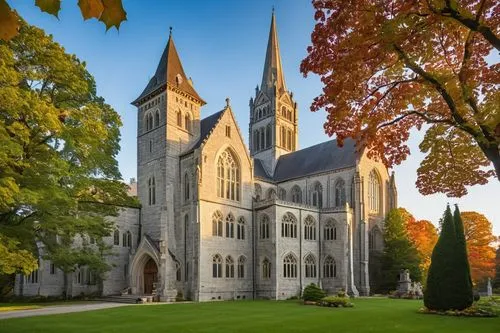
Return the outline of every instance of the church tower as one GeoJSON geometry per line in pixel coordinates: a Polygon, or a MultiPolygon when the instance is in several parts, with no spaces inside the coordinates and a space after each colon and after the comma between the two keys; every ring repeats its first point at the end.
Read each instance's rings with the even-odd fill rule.
{"type": "Polygon", "coordinates": [[[256,159],[260,159],[267,172],[272,175],[274,171],[278,157],[298,149],[298,114],[297,104],[293,99],[293,93],[287,91],[282,66],[274,10],[273,10],[261,86],[257,86],[255,97],[250,99],[250,115],[249,138],[251,156],[256,159]]]}

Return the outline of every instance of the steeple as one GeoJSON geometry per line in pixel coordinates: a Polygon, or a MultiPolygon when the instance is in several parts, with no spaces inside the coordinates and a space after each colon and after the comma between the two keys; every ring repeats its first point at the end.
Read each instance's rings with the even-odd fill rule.
{"type": "Polygon", "coordinates": [[[146,87],[137,99],[132,104],[136,105],[140,103],[141,100],[147,97],[166,84],[168,84],[188,94],[195,99],[199,101],[201,105],[206,104],[198,94],[191,84],[190,79],[186,76],[173,40],[172,31],[170,27],[169,39],[161,57],[154,75],[151,79],[146,87]]]}
{"type": "Polygon", "coordinates": [[[261,86],[261,89],[271,89],[275,84],[278,93],[286,92],[286,87],[283,73],[278,39],[276,26],[275,19],[274,9],[273,7],[272,17],[265,60],[264,68],[261,86]]]}

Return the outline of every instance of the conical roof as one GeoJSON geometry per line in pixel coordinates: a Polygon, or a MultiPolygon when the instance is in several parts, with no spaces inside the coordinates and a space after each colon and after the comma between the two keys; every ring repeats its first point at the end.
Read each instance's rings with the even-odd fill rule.
{"type": "Polygon", "coordinates": [[[286,87],[283,72],[278,39],[274,12],[273,10],[267,49],[263,74],[261,88],[272,88],[275,84],[278,92],[282,91],[286,91],[286,87]]]}

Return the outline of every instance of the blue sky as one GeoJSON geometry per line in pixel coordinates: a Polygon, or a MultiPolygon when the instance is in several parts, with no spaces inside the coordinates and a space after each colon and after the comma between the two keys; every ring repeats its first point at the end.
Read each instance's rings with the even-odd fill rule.
{"type": "MultiPolygon", "coordinates": [[[[312,4],[309,0],[273,0],[234,1],[228,0],[206,1],[152,1],[123,0],[128,17],[119,30],[111,29],[106,34],[104,25],[94,20],[83,21],[75,1],[63,0],[59,19],[43,13],[30,1],[11,1],[10,4],[30,23],[42,28],[64,46],[67,52],[75,54],[87,63],[88,70],[95,77],[99,94],[120,113],[123,121],[121,151],[118,157],[119,165],[124,179],[136,177],[136,109],[129,103],[138,96],[154,72],[168,38],[169,27],[173,26],[173,36],[187,75],[192,77],[195,87],[207,104],[202,110],[202,118],[222,109],[225,104],[225,98],[229,97],[242,133],[248,133],[249,108],[248,103],[261,79],[269,29],[272,5],[276,8],[277,23],[282,60],[288,89],[294,92],[294,97],[299,105],[299,146],[303,148],[329,139],[324,133],[322,125],[327,115],[323,112],[310,113],[309,107],[314,97],[322,91],[318,77],[311,76],[306,79],[299,72],[300,61],[306,56],[306,48],[310,43],[310,35],[314,25],[312,4]]],[[[406,208],[418,219],[427,219],[437,224],[448,202],[452,204],[458,203],[462,211],[474,210],[484,214],[494,224],[494,233],[500,236],[500,183],[494,179],[487,185],[470,188],[468,195],[460,199],[448,198],[443,195],[421,196],[415,186],[416,170],[424,155],[419,152],[418,145],[424,134],[414,131],[410,139],[411,157],[395,168],[399,197],[399,205],[406,208]]]]}

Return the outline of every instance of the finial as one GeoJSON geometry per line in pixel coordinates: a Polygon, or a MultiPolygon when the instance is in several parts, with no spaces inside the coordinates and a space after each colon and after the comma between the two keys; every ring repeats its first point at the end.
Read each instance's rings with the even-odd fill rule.
{"type": "Polygon", "coordinates": [[[272,9],[272,14],[274,14],[275,8],[273,4],[272,9]]]}
{"type": "Polygon", "coordinates": [[[172,29],[173,29],[171,25],[169,28],[169,35],[171,38],[172,34],[172,29]]]}
{"type": "Polygon", "coordinates": [[[230,107],[230,98],[228,97],[225,99],[226,103],[226,107],[230,107]]]}

